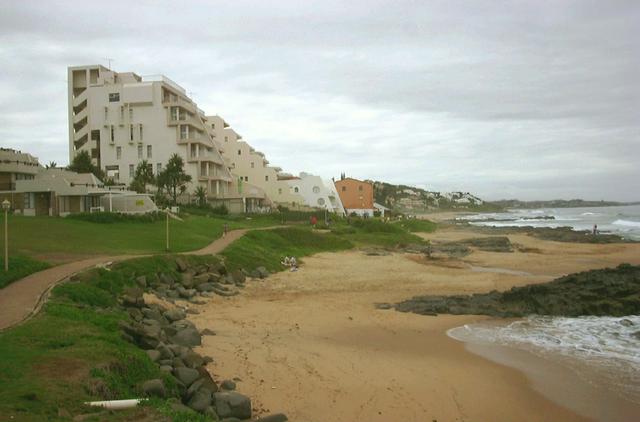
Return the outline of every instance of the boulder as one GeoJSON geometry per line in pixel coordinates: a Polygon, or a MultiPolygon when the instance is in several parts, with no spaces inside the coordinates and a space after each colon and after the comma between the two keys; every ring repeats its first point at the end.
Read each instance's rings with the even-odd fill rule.
{"type": "Polygon", "coordinates": [[[196,286],[196,290],[200,292],[209,292],[213,290],[214,288],[214,284],[209,282],[205,282],[207,283],[203,283],[196,286]]]}
{"type": "Polygon", "coordinates": [[[288,420],[287,416],[285,414],[279,413],[262,417],[256,420],[255,422],[287,422],[288,420]]]}
{"type": "Polygon", "coordinates": [[[199,274],[193,277],[193,281],[192,285],[197,287],[201,284],[209,282],[211,276],[207,273],[202,273],[204,274],[199,274]]]}
{"type": "Polygon", "coordinates": [[[170,275],[164,273],[160,273],[158,276],[159,282],[166,285],[171,286],[175,283],[175,279],[170,275]]]}
{"type": "Polygon", "coordinates": [[[177,257],[175,260],[176,266],[179,272],[186,272],[189,267],[186,261],[183,257],[177,257]]]}
{"type": "Polygon", "coordinates": [[[171,322],[177,321],[186,318],[186,314],[183,310],[178,308],[174,308],[174,309],[169,310],[164,313],[164,317],[171,322]]]}
{"type": "Polygon", "coordinates": [[[166,295],[169,298],[176,299],[180,298],[180,295],[178,291],[174,290],[167,290],[166,295]]]}
{"type": "Polygon", "coordinates": [[[195,286],[194,279],[194,273],[189,271],[184,273],[183,272],[181,279],[181,284],[186,288],[191,288],[195,286]]]}
{"type": "Polygon", "coordinates": [[[127,309],[127,311],[131,318],[136,321],[139,322],[143,319],[144,315],[142,313],[138,308],[131,307],[127,309]]]}
{"type": "Polygon", "coordinates": [[[186,367],[183,360],[179,357],[174,357],[172,360],[172,365],[174,368],[185,367],[186,367]]]}
{"type": "Polygon", "coordinates": [[[190,368],[194,368],[194,369],[200,366],[204,365],[204,359],[198,354],[190,350],[188,352],[180,356],[185,366],[186,366],[190,368]]]}
{"type": "Polygon", "coordinates": [[[143,296],[143,290],[138,287],[132,287],[125,289],[121,297],[123,305],[129,307],[141,307],[145,304],[143,296]]]}
{"type": "Polygon", "coordinates": [[[217,415],[222,418],[235,417],[241,419],[247,419],[251,418],[251,401],[248,397],[236,392],[218,392],[214,394],[214,401],[217,415]]]}
{"type": "Polygon", "coordinates": [[[209,390],[205,389],[197,390],[189,400],[187,404],[188,407],[199,412],[204,412],[212,403],[212,394],[209,390]]]}
{"type": "Polygon", "coordinates": [[[187,403],[199,389],[203,386],[204,380],[202,379],[198,379],[186,390],[183,396],[183,400],[187,403]]]}
{"type": "Polygon", "coordinates": [[[152,361],[155,362],[159,361],[161,357],[161,353],[157,350],[155,350],[151,349],[146,351],[147,354],[152,361]]]}
{"type": "Polygon", "coordinates": [[[173,352],[173,355],[177,356],[181,356],[185,351],[190,350],[186,347],[175,344],[170,344],[168,345],[169,349],[173,352]]]}
{"type": "Polygon", "coordinates": [[[173,369],[174,368],[170,365],[162,365],[159,367],[160,371],[167,373],[172,373],[173,369]]]}
{"type": "Polygon", "coordinates": [[[246,281],[246,277],[244,273],[240,270],[235,270],[230,273],[230,275],[234,284],[242,284],[246,281]]]}
{"type": "Polygon", "coordinates": [[[141,311],[145,318],[155,320],[162,324],[166,324],[168,322],[167,321],[163,316],[160,310],[156,308],[142,308],[141,311]]]}
{"type": "Polygon", "coordinates": [[[218,391],[218,387],[214,380],[212,378],[210,374],[206,369],[204,366],[199,366],[201,367],[196,368],[199,373],[200,377],[203,381],[201,388],[205,388],[214,393],[218,391]]]}
{"type": "Polygon", "coordinates": [[[236,389],[236,384],[234,381],[230,380],[223,380],[221,384],[220,383],[220,387],[224,390],[232,391],[236,389]]]}
{"type": "Polygon", "coordinates": [[[174,355],[174,354],[170,348],[165,344],[161,343],[156,347],[156,351],[160,354],[160,359],[173,359],[174,355]]]}
{"type": "Polygon", "coordinates": [[[258,273],[260,279],[261,278],[267,278],[269,275],[269,271],[263,266],[259,266],[261,267],[257,267],[255,271],[258,273]]]}
{"type": "Polygon", "coordinates": [[[147,396],[166,397],[166,389],[164,383],[161,379],[153,379],[145,382],[142,387],[143,393],[147,396]]]}
{"type": "Polygon", "coordinates": [[[173,370],[173,374],[176,378],[179,381],[186,387],[188,387],[196,381],[200,376],[199,372],[195,369],[183,367],[178,367],[173,370]]]}
{"type": "Polygon", "coordinates": [[[201,346],[201,337],[199,332],[194,328],[186,328],[179,331],[171,338],[172,342],[184,346],[190,347],[197,346],[201,346]]]}
{"type": "Polygon", "coordinates": [[[212,406],[210,406],[204,411],[204,415],[210,419],[214,421],[218,421],[219,419],[218,415],[217,414],[212,406]]]}

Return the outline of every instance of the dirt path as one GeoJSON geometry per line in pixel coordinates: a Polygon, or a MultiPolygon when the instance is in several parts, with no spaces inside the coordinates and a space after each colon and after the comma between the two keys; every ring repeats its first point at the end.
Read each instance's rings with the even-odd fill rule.
{"type": "MultiPolygon", "coordinates": [[[[0,290],[0,331],[13,326],[29,318],[37,313],[51,290],[56,284],[78,272],[97,266],[137,257],[149,256],[149,255],[137,255],[98,256],[60,265],[32,274],[11,284],[0,290]]],[[[249,230],[243,229],[229,231],[225,237],[219,238],[200,250],[185,253],[199,255],[218,254],[230,244],[244,235],[249,230]]]]}

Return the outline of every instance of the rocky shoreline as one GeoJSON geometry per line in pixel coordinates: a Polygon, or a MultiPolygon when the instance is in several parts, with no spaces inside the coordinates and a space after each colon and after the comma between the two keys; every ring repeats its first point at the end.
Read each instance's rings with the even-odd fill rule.
{"type": "Polygon", "coordinates": [[[383,309],[393,308],[402,312],[411,312],[426,315],[448,314],[461,315],[486,315],[498,317],[520,317],[532,314],[558,316],[620,316],[640,314],[640,266],[622,264],[617,267],[589,271],[568,275],[546,283],[514,287],[504,292],[493,291],[485,294],[442,296],[418,296],[394,305],[382,304],[377,305],[383,309]]]}
{"type": "MultiPolygon", "coordinates": [[[[178,276],[161,273],[134,276],[137,287],[126,288],[119,301],[131,318],[131,322],[121,321],[120,326],[123,338],[145,350],[150,359],[158,365],[160,370],[167,374],[173,385],[166,385],[162,379],[147,380],[140,388],[146,397],[169,398],[173,410],[178,412],[192,409],[213,419],[228,422],[247,420],[252,417],[252,407],[250,398],[235,391],[235,380],[224,380],[217,384],[206,369],[206,364],[214,360],[210,357],[201,355],[193,351],[193,347],[202,345],[202,336],[216,334],[207,328],[201,332],[186,317],[191,310],[178,307],[169,309],[156,303],[147,303],[143,296],[146,291],[170,302],[180,299],[193,303],[205,303],[197,297],[230,296],[238,294],[238,289],[243,288],[247,275],[261,280],[269,275],[265,268],[258,268],[250,273],[239,270],[229,272],[222,261],[211,264],[190,265],[188,261],[178,256],[175,260],[178,276]]],[[[263,422],[282,422],[288,420],[284,414],[273,414],[256,420],[263,422]]]]}

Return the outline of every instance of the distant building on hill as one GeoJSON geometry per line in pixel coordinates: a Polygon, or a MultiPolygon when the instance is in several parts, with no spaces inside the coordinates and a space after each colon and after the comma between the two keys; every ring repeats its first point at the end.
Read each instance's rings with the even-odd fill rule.
{"type": "Polygon", "coordinates": [[[347,215],[353,213],[362,216],[373,216],[374,210],[373,185],[369,182],[347,177],[343,173],[340,180],[335,181],[335,187],[347,215]]]}

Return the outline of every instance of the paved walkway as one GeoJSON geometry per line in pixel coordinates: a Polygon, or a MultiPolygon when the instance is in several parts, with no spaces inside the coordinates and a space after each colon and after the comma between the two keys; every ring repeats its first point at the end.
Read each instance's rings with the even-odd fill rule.
{"type": "MultiPolygon", "coordinates": [[[[100,256],[59,265],[30,275],[11,284],[0,290],[0,331],[13,326],[29,318],[37,313],[53,287],[60,282],[76,273],[96,266],[137,257],[150,256],[148,255],[132,255],[100,256]]],[[[230,244],[244,235],[248,231],[245,229],[229,231],[225,237],[218,238],[207,246],[199,250],[191,252],[183,252],[187,254],[203,255],[220,253],[230,244]]]]}

